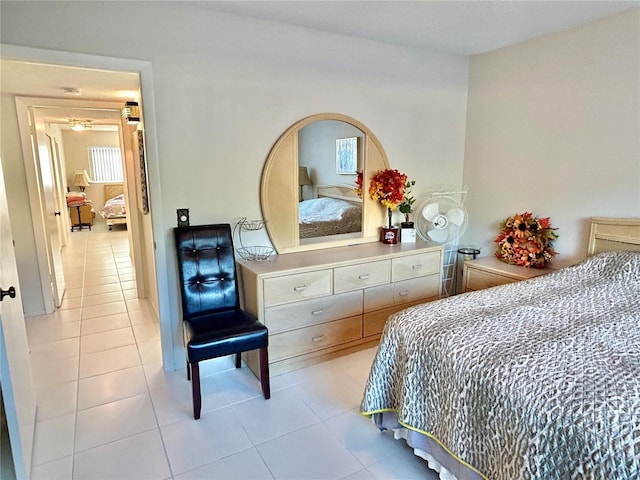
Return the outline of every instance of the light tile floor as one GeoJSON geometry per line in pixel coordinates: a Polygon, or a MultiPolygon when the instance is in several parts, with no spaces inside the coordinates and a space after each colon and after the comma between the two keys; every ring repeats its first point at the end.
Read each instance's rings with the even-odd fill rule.
{"type": "Polygon", "coordinates": [[[401,441],[393,440],[391,433],[382,434],[357,411],[375,349],[371,349],[271,378],[271,400],[262,398],[259,382],[247,368],[236,370],[231,357],[206,362],[201,366],[203,403],[201,420],[193,421],[190,386],[184,369],[167,373],[162,368],[158,323],[147,300],[137,299],[134,288],[135,276],[129,255],[126,231],[109,231],[99,223],[91,230],[73,232],[64,256],[67,291],[61,308],[53,314],[28,319],[28,332],[38,407],[33,459],[33,479],[295,479],[437,479],[437,475],[401,441]]]}

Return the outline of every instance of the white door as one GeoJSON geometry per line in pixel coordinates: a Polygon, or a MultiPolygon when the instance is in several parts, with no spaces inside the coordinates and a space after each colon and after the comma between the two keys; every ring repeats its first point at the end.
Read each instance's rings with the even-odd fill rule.
{"type": "Polygon", "coordinates": [[[59,146],[56,138],[52,137],[51,135],[47,135],[52,160],[54,187],[54,196],[56,212],[55,211],[59,245],[62,250],[67,244],[67,236],[68,228],[65,223],[64,219],[69,218],[64,190],[60,164],[60,159],[59,146]]]}
{"type": "Polygon", "coordinates": [[[60,212],[56,198],[56,190],[55,173],[53,163],[53,154],[49,137],[45,132],[45,124],[44,119],[37,108],[32,108],[33,122],[36,137],[31,139],[34,144],[34,159],[40,175],[40,186],[41,204],[43,208],[44,227],[48,245],[50,276],[54,303],[54,307],[59,307],[62,301],[65,289],[65,284],[60,241],[61,235],[58,229],[62,222],[59,221],[59,216],[68,212],[60,212]]]}
{"type": "Polygon", "coordinates": [[[0,161],[0,287],[2,291],[2,301],[0,301],[0,384],[4,403],[15,470],[18,479],[28,479],[30,475],[35,422],[36,406],[31,377],[30,360],[17,271],[13,241],[9,220],[4,179],[0,161]]]}

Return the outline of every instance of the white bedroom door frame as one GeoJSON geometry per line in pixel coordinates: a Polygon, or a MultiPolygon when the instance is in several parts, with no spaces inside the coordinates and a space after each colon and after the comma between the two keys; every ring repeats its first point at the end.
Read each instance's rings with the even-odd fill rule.
{"type": "Polygon", "coordinates": [[[32,104],[27,98],[17,97],[15,99],[28,188],[32,222],[36,240],[36,249],[42,289],[45,313],[52,313],[61,303],[65,288],[64,272],[62,266],[62,256],[59,241],[58,223],[56,217],[56,205],[54,189],[54,171],[52,155],[48,138],[44,131],[45,127],[44,122],[38,119],[32,104]]]}
{"type": "Polygon", "coordinates": [[[164,211],[162,202],[155,108],[155,97],[151,62],[147,61],[91,55],[11,45],[1,44],[2,56],[17,60],[85,68],[94,68],[117,71],[137,72],[140,76],[140,84],[145,123],[145,150],[148,169],[148,178],[150,209],[153,214],[150,218],[153,232],[152,242],[154,251],[157,296],[163,364],[165,370],[170,371],[175,370],[176,360],[171,319],[172,305],[170,291],[174,290],[168,286],[168,253],[166,229],[163,219],[164,211]]]}

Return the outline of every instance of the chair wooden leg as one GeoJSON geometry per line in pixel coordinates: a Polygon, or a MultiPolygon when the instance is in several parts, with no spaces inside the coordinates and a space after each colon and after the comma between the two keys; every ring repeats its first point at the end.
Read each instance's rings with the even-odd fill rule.
{"type": "Polygon", "coordinates": [[[235,360],[235,367],[237,368],[241,368],[241,353],[236,353],[235,360]]]}
{"type": "Polygon", "coordinates": [[[196,363],[190,363],[191,369],[190,367],[191,372],[192,380],[191,378],[192,389],[193,405],[194,419],[199,419],[201,414],[201,393],[200,386],[199,369],[199,365],[196,361],[196,363]]]}
{"type": "Polygon", "coordinates": [[[187,373],[187,378],[190,382],[191,378],[191,365],[187,360],[187,369],[186,367],[187,373]]]}
{"type": "Polygon", "coordinates": [[[268,354],[268,348],[266,347],[260,349],[260,377],[263,394],[266,400],[270,398],[270,381],[269,377],[268,354]]]}

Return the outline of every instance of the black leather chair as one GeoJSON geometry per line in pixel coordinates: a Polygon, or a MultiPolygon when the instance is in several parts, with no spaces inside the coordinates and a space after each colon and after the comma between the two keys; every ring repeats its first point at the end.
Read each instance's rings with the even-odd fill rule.
{"type": "Polygon", "coordinates": [[[262,391],[265,399],[270,399],[270,389],[268,365],[268,331],[266,326],[240,308],[234,251],[231,229],[229,224],[216,224],[175,228],[174,233],[181,293],[183,329],[187,361],[187,375],[192,384],[194,419],[200,418],[201,406],[201,397],[199,371],[199,361],[235,354],[235,368],[241,367],[241,352],[260,349],[260,376],[262,391]]]}

